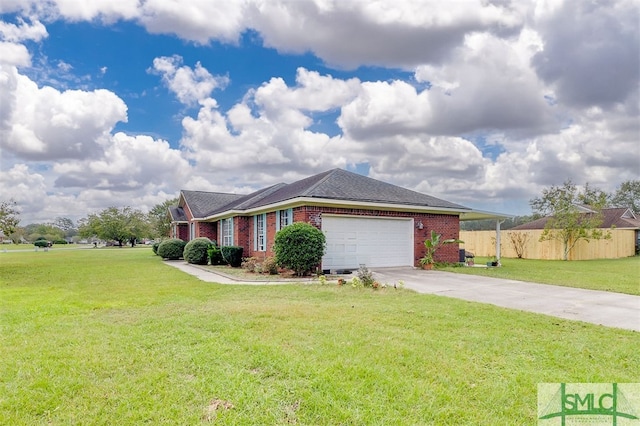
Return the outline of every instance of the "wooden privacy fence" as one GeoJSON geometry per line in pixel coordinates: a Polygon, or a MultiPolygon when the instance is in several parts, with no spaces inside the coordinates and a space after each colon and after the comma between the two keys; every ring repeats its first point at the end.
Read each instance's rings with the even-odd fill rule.
{"type": "MultiPolygon", "coordinates": [[[[611,238],[607,239],[584,241],[579,241],[569,253],[569,260],[607,259],[635,256],[636,231],[632,229],[611,229],[611,238]]],[[[501,257],[510,258],[517,258],[518,256],[513,240],[525,241],[522,245],[522,257],[528,259],[563,260],[563,243],[556,240],[539,242],[543,230],[502,230],[501,235],[501,257]]],[[[496,230],[490,231],[460,231],[460,238],[464,243],[462,247],[478,256],[491,257],[496,255],[495,241],[496,237],[496,230]]]]}

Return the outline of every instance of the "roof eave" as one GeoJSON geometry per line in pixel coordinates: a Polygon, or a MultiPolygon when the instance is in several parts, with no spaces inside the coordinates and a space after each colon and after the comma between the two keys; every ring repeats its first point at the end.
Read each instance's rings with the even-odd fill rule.
{"type": "Polygon", "coordinates": [[[349,208],[363,209],[368,210],[379,210],[403,212],[418,212],[438,214],[451,214],[460,216],[461,220],[492,219],[506,219],[514,216],[497,213],[488,212],[466,208],[456,208],[437,206],[429,206],[410,204],[383,203],[362,201],[333,199],[310,197],[297,197],[294,198],[266,205],[244,210],[230,210],[214,214],[201,219],[207,221],[212,221],[224,219],[238,215],[249,215],[258,214],[270,211],[299,207],[304,205],[349,208]]]}

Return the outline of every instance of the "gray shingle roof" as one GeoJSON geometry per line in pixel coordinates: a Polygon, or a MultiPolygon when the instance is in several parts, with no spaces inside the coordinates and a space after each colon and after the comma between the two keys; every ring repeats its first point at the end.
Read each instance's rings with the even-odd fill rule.
{"type": "Polygon", "coordinates": [[[246,195],[242,195],[197,191],[181,191],[182,196],[196,218],[203,218],[233,210],[239,211],[266,206],[299,198],[312,198],[344,201],[365,202],[452,209],[457,210],[472,210],[466,207],[424,194],[341,169],[334,169],[288,184],[280,183],[246,195]]]}
{"type": "Polygon", "coordinates": [[[333,169],[281,187],[270,195],[261,199],[250,207],[258,207],[300,197],[391,204],[410,205],[459,209],[468,209],[463,206],[371,178],[341,169],[333,169]]]}
{"type": "Polygon", "coordinates": [[[209,216],[211,213],[228,204],[243,197],[243,195],[235,194],[213,192],[197,191],[192,191],[182,190],[181,194],[192,213],[195,218],[203,218],[209,216]]]}
{"type": "Polygon", "coordinates": [[[220,207],[208,214],[209,215],[231,210],[243,210],[254,206],[260,203],[260,201],[266,197],[268,197],[274,192],[287,185],[285,183],[280,183],[240,197],[226,205],[220,207]]]}
{"type": "Polygon", "coordinates": [[[172,206],[170,207],[169,208],[169,213],[171,217],[172,221],[180,222],[184,222],[187,221],[187,218],[182,207],[176,206],[172,206]]]}

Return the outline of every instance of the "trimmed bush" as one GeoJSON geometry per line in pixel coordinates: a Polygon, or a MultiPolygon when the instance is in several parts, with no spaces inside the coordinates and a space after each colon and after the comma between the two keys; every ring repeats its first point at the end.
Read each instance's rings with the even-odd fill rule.
{"type": "Polygon", "coordinates": [[[223,265],[225,264],[220,247],[218,247],[216,242],[212,240],[212,244],[211,244],[208,249],[208,253],[209,261],[211,265],[223,265]]]}
{"type": "Polygon", "coordinates": [[[222,246],[221,249],[221,254],[224,261],[228,264],[233,267],[240,267],[242,263],[242,258],[243,248],[236,246],[222,246]]]}
{"type": "Polygon", "coordinates": [[[182,258],[186,242],[180,239],[172,238],[173,239],[168,239],[161,242],[158,248],[157,254],[164,259],[175,260],[182,258]]]}
{"type": "Polygon", "coordinates": [[[47,240],[42,237],[40,238],[39,238],[34,242],[34,246],[43,248],[49,246],[49,242],[47,240]]]}
{"type": "Polygon", "coordinates": [[[196,238],[190,241],[185,245],[183,254],[184,258],[187,262],[191,264],[204,265],[208,264],[209,257],[208,250],[212,243],[210,239],[205,237],[199,237],[201,238],[196,238]]]}
{"type": "Polygon", "coordinates": [[[304,275],[312,271],[320,264],[325,248],[325,236],[319,229],[307,223],[301,222],[297,222],[285,227],[276,233],[274,247],[277,265],[287,268],[292,269],[300,276],[304,275]]]}
{"type": "Polygon", "coordinates": [[[66,240],[62,239],[60,240],[55,240],[54,239],[53,244],[57,244],[61,245],[68,244],[68,242],[66,240]]]}
{"type": "Polygon", "coordinates": [[[158,242],[154,242],[152,245],[152,250],[155,255],[158,255],[158,248],[161,243],[160,241],[158,242]]]}

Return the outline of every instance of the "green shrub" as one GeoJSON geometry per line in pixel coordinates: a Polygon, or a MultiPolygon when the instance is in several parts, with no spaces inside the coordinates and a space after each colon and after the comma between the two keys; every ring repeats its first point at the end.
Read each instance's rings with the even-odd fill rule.
{"type": "Polygon", "coordinates": [[[208,264],[209,257],[208,254],[208,250],[212,243],[210,239],[205,237],[200,237],[192,240],[187,243],[184,248],[183,256],[186,261],[191,264],[204,265],[208,264]]]}
{"type": "Polygon", "coordinates": [[[158,248],[157,254],[164,259],[175,260],[182,258],[186,242],[180,239],[172,238],[173,239],[168,239],[161,242],[158,248]]]}
{"type": "Polygon", "coordinates": [[[300,276],[304,275],[310,272],[320,264],[325,248],[325,236],[320,230],[307,223],[301,222],[297,222],[282,229],[276,233],[274,248],[276,255],[276,261],[278,265],[293,270],[300,276]]]}
{"type": "Polygon", "coordinates": [[[224,261],[226,263],[233,267],[240,267],[242,263],[242,258],[243,248],[238,246],[222,246],[221,249],[221,254],[224,261]]]}
{"type": "Polygon", "coordinates": [[[209,260],[211,265],[223,265],[225,264],[220,247],[218,247],[216,242],[212,240],[212,245],[209,246],[208,251],[209,260]]]}
{"type": "Polygon", "coordinates": [[[152,250],[155,255],[158,255],[158,248],[161,243],[159,240],[158,242],[154,242],[152,245],[152,250]]]}
{"type": "Polygon", "coordinates": [[[47,247],[49,246],[49,242],[43,237],[40,237],[42,238],[38,238],[34,243],[34,246],[39,247],[47,247]]]}
{"type": "Polygon", "coordinates": [[[62,239],[57,239],[59,240],[55,240],[54,239],[53,244],[59,244],[61,245],[68,244],[68,242],[66,240],[62,239]]]}

